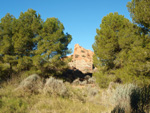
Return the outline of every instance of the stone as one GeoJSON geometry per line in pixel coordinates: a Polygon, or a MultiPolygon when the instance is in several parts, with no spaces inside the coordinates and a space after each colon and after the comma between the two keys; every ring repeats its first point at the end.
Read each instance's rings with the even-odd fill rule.
{"type": "Polygon", "coordinates": [[[69,61],[69,66],[72,67],[74,67],[79,70],[83,73],[92,73],[93,71],[93,58],[94,52],[93,52],[90,50],[88,50],[82,47],[78,44],[75,44],[74,51],[73,55],[68,56],[68,58],[72,57],[72,61],[70,63],[69,61]]]}

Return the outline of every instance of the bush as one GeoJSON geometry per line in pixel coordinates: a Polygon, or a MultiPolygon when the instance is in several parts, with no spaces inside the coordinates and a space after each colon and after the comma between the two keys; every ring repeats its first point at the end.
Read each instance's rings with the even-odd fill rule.
{"type": "Polygon", "coordinates": [[[150,80],[148,76],[137,76],[133,74],[129,73],[130,72],[128,67],[123,67],[125,68],[119,69],[114,71],[115,75],[115,77],[120,79],[123,83],[134,83],[140,86],[144,86],[142,85],[146,84],[148,85],[150,82],[150,80]]]}
{"type": "Polygon", "coordinates": [[[8,78],[9,78],[10,67],[9,64],[4,64],[0,63],[0,81],[5,80],[8,78]]]}
{"type": "Polygon", "coordinates": [[[89,85],[86,87],[86,90],[87,96],[92,97],[96,96],[99,92],[99,88],[97,87],[93,87],[89,85]]]}
{"type": "Polygon", "coordinates": [[[15,90],[16,91],[20,90],[24,91],[35,92],[39,92],[40,90],[41,88],[42,90],[42,85],[43,85],[40,77],[36,74],[33,74],[31,75],[22,81],[20,84],[15,90]]]}
{"type": "Polygon", "coordinates": [[[113,113],[125,113],[125,109],[123,108],[119,108],[121,107],[117,106],[110,112],[113,113]]]}
{"type": "Polygon", "coordinates": [[[134,90],[132,94],[131,95],[131,102],[132,112],[139,112],[143,113],[147,111],[145,110],[150,110],[149,106],[150,108],[150,85],[146,86],[145,86],[140,89],[140,91],[134,90]]]}
{"type": "Polygon", "coordinates": [[[96,78],[96,81],[101,88],[107,88],[108,87],[110,82],[113,81],[115,80],[113,79],[115,79],[113,75],[105,74],[102,73],[102,71],[98,71],[100,72],[96,72],[92,75],[96,78]]]}
{"type": "Polygon", "coordinates": [[[96,81],[102,89],[103,88],[107,88],[110,82],[113,82],[127,84],[132,83],[137,84],[137,85],[142,87],[144,85],[148,85],[150,82],[150,80],[148,76],[140,76],[136,77],[138,76],[128,74],[128,70],[129,69],[125,68],[114,70],[112,70],[107,72],[103,72],[101,69],[101,67],[97,72],[93,73],[93,77],[94,75],[96,79],[96,81]]]}
{"type": "MultiPolygon", "coordinates": [[[[125,109],[126,112],[130,112],[131,108],[130,104],[131,96],[133,93],[133,91],[139,92],[140,89],[135,85],[131,84],[126,84],[124,85],[119,85],[116,89],[113,96],[112,101],[117,105],[115,106],[119,106],[121,109],[125,109]]],[[[134,95],[135,99],[137,95],[137,94],[136,92],[134,95]]]]}
{"type": "Polygon", "coordinates": [[[50,79],[47,79],[43,90],[45,94],[51,94],[56,95],[54,94],[62,96],[67,96],[67,89],[65,85],[62,80],[58,80],[52,77],[48,78],[50,79]]]}
{"type": "Polygon", "coordinates": [[[150,84],[149,86],[145,86],[141,88],[135,85],[131,84],[126,84],[124,85],[119,85],[116,89],[115,91],[112,99],[114,103],[115,103],[117,107],[115,107],[116,110],[121,109],[126,111],[124,112],[139,113],[145,113],[147,109],[148,110],[149,110],[150,104],[150,84]]]}

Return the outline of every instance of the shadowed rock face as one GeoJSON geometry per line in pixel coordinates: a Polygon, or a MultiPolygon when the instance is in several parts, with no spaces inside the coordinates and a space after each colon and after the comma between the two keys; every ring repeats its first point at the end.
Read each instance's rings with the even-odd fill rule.
{"type": "Polygon", "coordinates": [[[79,45],[80,44],[75,44],[74,51],[73,55],[72,55],[68,57],[72,57],[72,60],[69,64],[70,67],[74,67],[79,70],[83,73],[92,73],[93,69],[93,58],[94,52],[90,51],[92,50],[87,50],[79,45]]]}

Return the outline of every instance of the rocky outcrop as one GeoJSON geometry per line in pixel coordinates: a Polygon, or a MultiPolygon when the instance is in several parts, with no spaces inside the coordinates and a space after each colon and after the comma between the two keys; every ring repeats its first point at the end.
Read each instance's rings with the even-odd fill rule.
{"type": "Polygon", "coordinates": [[[68,56],[68,57],[72,57],[72,60],[69,64],[70,67],[74,67],[79,70],[83,73],[92,73],[93,71],[93,58],[94,52],[90,51],[92,50],[87,50],[79,45],[80,44],[75,44],[74,51],[73,55],[68,56]]]}

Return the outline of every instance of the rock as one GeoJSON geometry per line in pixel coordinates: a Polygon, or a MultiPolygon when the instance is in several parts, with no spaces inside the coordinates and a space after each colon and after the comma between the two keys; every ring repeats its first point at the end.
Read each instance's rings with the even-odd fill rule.
{"type": "Polygon", "coordinates": [[[92,50],[87,50],[79,45],[80,44],[75,44],[74,51],[73,55],[68,56],[68,58],[72,57],[72,60],[69,64],[70,67],[76,67],[74,68],[78,69],[83,73],[92,73],[93,71],[93,58],[94,52],[90,51],[92,50]]]}
{"type": "Polygon", "coordinates": [[[44,89],[43,90],[44,94],[48,94],[55,95],[66,96],[67,95],[67,91],[68,91],[65,85],[62,80],[58,80],[52,77],[50,77],[50,78],[46,80],[46,82],[44,86],[44,89]]]}
{"type": "Polygon", "coordinates": [[[40,90],[41,89],[42,89],[43,84],[41,79],[39,75],[35,74],[33,74],[31,75],[22,81],[19,86],[15,89],[15,91],[20,90],[24,91],[39,92],[40,90]]]}

